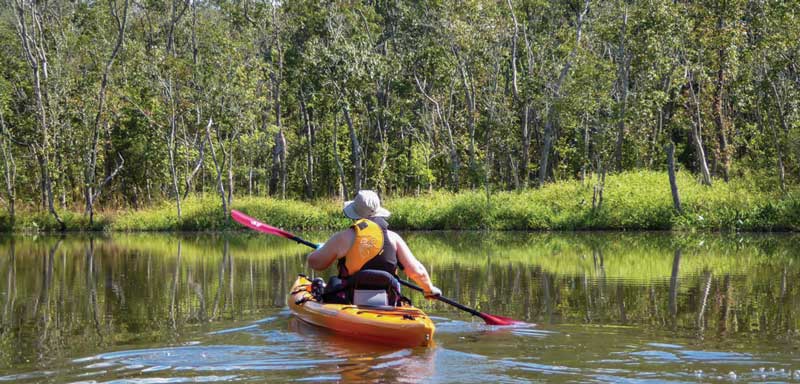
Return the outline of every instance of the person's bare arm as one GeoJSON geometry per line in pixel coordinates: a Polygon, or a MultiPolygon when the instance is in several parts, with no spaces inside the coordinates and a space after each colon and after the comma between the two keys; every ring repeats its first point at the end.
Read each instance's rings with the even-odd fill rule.
{"type": "Polygon", "coordinates": [[[432,283],[430,277],[424,265],[415,257],[406,243],[399,235],[393,232],[389,232],[390,238],[394,243],[396,247],[398,261],[404,266],[404,270],[407,275],[425,290],[426,293],[438,293],[439,290],[432,283]]]}
{"type": "Polygon", "coordinates": [[[355,238],[354,233],[352,229],[347,229],[333,235],[322,247],[312,252],[308,257],[307,262],[310,267],[316,270],[321,271],[326,269],[334,262],[345,255],[351,246],[355,238]]]}

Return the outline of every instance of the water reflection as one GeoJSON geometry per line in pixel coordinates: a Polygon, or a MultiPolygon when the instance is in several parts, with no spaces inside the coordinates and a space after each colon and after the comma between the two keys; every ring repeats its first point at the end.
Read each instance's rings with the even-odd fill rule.
{"type": "MultiPolygon", "coordinates": [[[[795,369],[791,364],[800,335],[797,314],[800,302],[797,236],[672,236],[664,234],[603,234],[444,233],[407,233],[407,240],[446,295],[481,310],[539,324],[537,328],[497,330],[440,303],[416,300],[437,321],[437,347],[429,350],[376,350],[374,346],[359,345],[290,319],[285,309],[286,289],[297,273],[311,273],[304,265],[303,249],[285,240],[249,234],[67,236],[63,237],[6,237],[0,240],[0,293],[3,304],[0,328],[0,380],[39,380],[43,377],[88,377],[108,380],[125,376],[127,371],[195,380],[254,379],[261,370],[279,369],[283,379],[386,381],[430,377],[463,377],[469,371],[489,380],[511,381],[551,375],[575,376],[597,381],[654,375],[664,379],[691,380],[695,374],[687,365],[707,370],[728,366],[765,364],[778,372],[771,378],[790,378],[795,369]],[[454,361],[464,361],[459,373],[446,368],[454,361]],[[314,374],[296,367],[314,366],[314,374]],[[204,355],[214,360],[200,365],[204,355]]],[[[738,370],[739,379],[751,374],[738,370]]]]}

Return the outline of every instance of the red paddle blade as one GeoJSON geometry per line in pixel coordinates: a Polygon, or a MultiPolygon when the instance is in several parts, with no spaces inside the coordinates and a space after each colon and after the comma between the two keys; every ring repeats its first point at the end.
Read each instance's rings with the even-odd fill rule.
{"type": "Polygon", "coordinates": [[[231,210],[231,217],[237,222],[245,226],[254,230],[291,239],[295,237],[293,234],[278,228],[270,226],[242,213],[242,212],[235,210],[231,210]]]}
{"type": "Polygon", "coordinates": [[[485,322],[486,324],[490,325],[494,325],[505,326],[512,325],[525,324],[525,322],[506,317],[486,314],[487,313],[481,313],[480,316],[485,322]]]}

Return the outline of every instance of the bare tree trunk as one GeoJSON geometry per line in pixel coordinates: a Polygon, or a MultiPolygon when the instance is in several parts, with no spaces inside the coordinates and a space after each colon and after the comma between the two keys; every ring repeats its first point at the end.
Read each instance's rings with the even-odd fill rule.
{"type": "Polygon", "coordinates": [[[668,172],[670,185],[674,208],[678,214],[682,214],[682,207],[677,184],[676,179],[675,167],[674,154],[674,144],[670,141],[665,147],[667,154],[668,172]]]}
{"type": "Polygon", "coordinates": [[[16,195],[15,191],[16,181],[16,173],[17,169],[12,150],[9,146],[9,132],[7,128],[2,110],[0,110],[0,130],[2,130],[2,142],[0,142],[0,150],[1,148],[4,161],[4,175],[6,191],[8,202],[7,206],[9,217],[9,230],[13,231],[15,223],[15,217],[16,195]]]}
{"type": "Polygon", "coordinates": [[[514,188],[518,190],[522,187],[521,183],[519,179],[519,167],[515,161],[511,152],[512,151],[507,151],[507,155],[510,169],[511,173],[511,181],[513,182],[514,188]]]}
{"type": "Polygon", "coordinates": [[[629,67],[625,45],[626,32],[628,16],[627,7],[623,12],[622,23],[620,30],[620,38],[618,58],[618,69],[619,75],[618,84],[619,88],[618,93],[618,101],[620,105],[620,112],[618,118],[618,126],[615,152],[616,172],[623,172],[622,155],[622,151],[624,140],[626,111],[627,105],[629,82],[629,67]]]}
{"type": "Polygon", "coordinates": [[[522,151],[519,166],[521,181],[521,186],[524,188],[529,185],[530,177],[530,173],[529,168],[530,160],[531,134],[533,131],[530,126],[530,120],[531,109],[527,102],[522,108],[521,124],[522,136],[522,151]]]}
{"type": "Polygon", "coordinates": [[[469,159],[470,184],[471,188],[475,189],[475,177],[477,172],[475,162],[475,117],[476,113],[475,90],[469,74],[466,67],[466,62],[461,60],[457,47],[454,45],[450,47],[458,62],[458,68],[464,90],[465,103],[467,110],[467,124],[469,139],[468,155],[469,159]]]}
{"type": "Polygon", "coordinates": [[[606,167],[602,163],[602,162],[598,157],[597,162],[597,174],[598,180],[594,187],[593,191],[592,210],[599,210],[602,208],[604,188],[605,182],[606,171],[606,167]]]}
{"type": "Polygon", "coordinates": [[[689,76],[689,90],[694,108],[687,105],[686,108],[693,117],[692,134],[692,141],[695,147],[701,172],[703,179],[703,184],[710,186],[712,185],[711,175],[710,174],[702,141],[702,118],[700,110],[700,104],[696,93],[694,89],[694,76],[690,71],[689,76]]]}
{"type": "Polygon", "coordinates": [[[225,159],[223,154],[223,164],[220,164],[216,155],[216,151],[211,136],[211,127],[213,123],[212,119],[210,117],[206,129],[206,138],[208,141],[216,173],[216,179],[218,191],[221,201],[224,216],[228,218],[228,201],[226,198],[226,194],[224,184],[222,179],[222,175],[225,159]]]}
{"type": "Polygon", "coordinates": [[[315,146],[310,114],[307,108],[304,94],[301,89],[299,96],[302,120],[303,120],[303,125],[306,137],[306,147],[307,151],[306,156],[306,169],[307,167],[305,178],[305,192],[306,198],[311,199],[314,195],[313,191],[314,173],[314,144],[315,146]]]}
{"type": "Polygon", "coordinates": [[[44,43],[43,16],[39,8],[39,4],[29,0],[14,0],[17,33],[21,41],[26,60],[31,70],[33,81],[33,89],[36,102],[36,111],[40,134],[39,143],[33,145],[34,153],[38,159],[42,180],[42,191],[49,211],[59,225],[62,231],[66,230],[66,225],[55,209],[50,170],[49,156],[51,151],[49,127],[45,107],[46,102],[45,87],[48,79],[47,48],[44,43]],[[26,8],[30,8],[30,18],[33,25],[29,27],[26,15],[26,8]]]}
{"type": "Polygon", "coordinates": [[[281,199],[286,199],[287,184],[287,180],[288,176],[287,171],[287,145],[283,129],[279,130],[279,136],[278,138],[281,142],[279,155],[280,161],[281,187],[281,199]]]}
{"type": "MultiPolygon", "coordinates": [[[[233,169],[234,165],[233,166],[234,157],[233,152],[233,148],[230,147],[233,144],[229,144],[229,148],[226,151],[225,146],[221,146],[221,150],[223,153],[224,158],[227,163],[228,167],[228,175],[227,206],[231,208],[234,194],[235,180],[233,169]]],[[[238,134],[238,130],[234,132],[233,137],[229,139],[229,143],[233,142],[238,134]]],[[[226,211],[226,218],[230,218],[226,211]]]]}
{"type": "Polygon", "coordinates": [[[167,139],[168,154],[170,170],[172,181],[173,193],[175,197],[178,222],[181,220],[181,197],[178,182],[178,172],[175,159],[177,150],[176,133],[176,118],[174,100],[171,87],[171,80],[168,89],[169,89],[168,93],[171,100],[170,129],[169,135],[167,139]]]}
{"type": "MultiPolygon", "coordinates": [[[[511,0],[507,0],[507,4],[509,8],[514,26],[514,33],[512,37],[512,56],[511,60],[512,76],[512,93],[516,102],[519,106],[519,114],[522,143],[522,149],[520,157],[519,166],[520,174],[522,179],[521,184],[522,188],[527,187],[530,177],[529,172],[531,135],[533,131],[530,126],[531,109],[528,101],[519,93],[518,78],[517,57],[519,34],[520,27],[512,5],[511,0]]],[[[530,52],[530,43],[525,31],[524,38],[527,51],[530,52]]],[[[533,67],[529,56],[528,73],[529,77],[533,75],[533,67]]],[[[515,187],[519,189],[521,183],[517,182],[515,187]]]]}
{"type": "Polygon", "coordinates": [[[450,126],[449,121],[444,115],[441,110],[439,103],[429,95],[425,90],[425,86],[420,81],[415,73],[415,80],[422,95],[433,104],[435,114],[434,119],[438,117],[445,129],[447,134],[448,140],[451,163],[451,169],[453,176],[453,183],[452,188],[454,192],[458,191],[460,184],[459,174],[460,172],[460,161],[451,126],[450,126]]]}
{"type": "Polygon", "coordinates": [[[272,164],[269,182],[269,194],[272,196],[277,195],[279,186],[281,163],[280,165],[281,154],[283,151],[282,145],[285,141],[282,134],[282,130],[280,130],[274,134],[274,142],[271,154],[272,164]]]}
{"type": "Polygon", "coordinates": [[[170,21],[167,29],[166,54],[175,54],[174,45],[175,27],[188,9],[190,4],[193,4],[193,1],[175,0],[171,0],[170,5],[170,21]],[[179,5],[183,6],[179,9],[179,5]]]}
{"type": "Polygon", "coordinates": [[[276,124],[279,130],[276,134],[276,147],[273,153],[273,172],[279,169],[280,175],[281,200],[286,198],[287,178],[287,168],[286,163],[287,151],[287,147],[281,119],[282,112],[281,95],[281,90],[283,63],[283,54],[282,45],[280,39],[280,31],[278,21],[278,8],[273,4],[272,11],[272,22],[274,26],[273,44],[275,44],[277,54],[272,57],[272,71],[270,75],[272,82],[273,103],[275,114],[275,118],[276,124]],[[279,168],[275,168],[275,159],[279,160],[279,168]]]}
{"type": "Polygon", "coordinates": [[[198,156],[197,160],[193,169],[185,179],[185,190],[183,196],[184,199],[188,197],[189,194],[192,190],[192,183],[194,178],[201,169],[204,161],[205,152],[205,145],[206,141],[204,135],[200,134],[198,139],[199,141],[197,144],[198,152],[198,156]]]}
{"type": "Polygon", "coordinates": [[[361,160],[361,148],[349,111],[349,107],[346,103],[342,105],[342,111],[348,126],[351,145],[351,161],[354,167],[354,189],[356,193],[361,190],[362,173],[361,160]]]}
{"type": "Polygon", "coordinates": [[[577,53],[581,38],[584,19],[589,10],[590,0],[585,0],[583,10],[578,12],[576,23],[576,44],[570,53],[553,88],[553,99],[551,104],[548,109],[545,127],[543,145],[541,155],[538,186],[543,186],[547,177],[548,171],[551,166],[549,163],[549,157],[555,137],[555,127],[557,116],[555,104],[562,98],[561,89],[577,53]]]}
{"type": "MultiPolygon", "coordinates": [[[[387,185],[385,176],[390,147],[389,140],[389,121],[386,116],[386,112],[389,108],[389,96],[391,89],[391,80],[376,82],[376,97],[377,101],[376,122],[376,130],[379,137],[379,142],[381,150],[381,154],[376,177],[377,183],[376,187],[381,193],[386,189],[391,189],[392,185],[387,185]]],[[[403,142],[402,131],[401,133],[400,142],[403,142]]],[[[385,57],[386,52],[383,52],[385,57]]]]}
{"type": "MultiPolygon", "coordinates": [[[[92,143],[89,151],[85,179],[85,193],[86,213],[89,217],[89,222],[90,226],[94,224],[93,220],[94,210],[94,201],[98,197],[102,187],[98,187],[95,192],[95,184],[99,131],[104,107],[109,74],[116,58],[122,46],[127,22],[129,0],[124,0],[121,19],[117,5],[116,0],[109,0],[110,12],[116,23],[117,29],[117,37],[115,45],[103,71],[100,87],[98,94],[98,109],[94,120],[92,138],[92,143]]],[[[115,175],[119,170],[121,166],[118,166],[117,170],[110,173],[115,175]]]]}
{"type": "MultiPolygon", "coordinates": [[[[789,135],[790,129],[787,123],[785,114],[784,113],[783,102],[779,92],[775,83],[772,79],[768,79],[773,92],[775,102],[778,112],[779,120],[785,135],[789,135]]],[[[777,132],[772,128],[774,141],[778,150],[779,162],[779,170],[782,185],[785,185],[784,178],[785,180],[782,156],[782,152],[780,148],[777,132]]],[[[800,165],[800,145],[798,145],[798,161],[800,165]]]]}
{"type": "MultiPolygon", "coordinates": [[[[728,123],[724,114],[723,102],[725,82],[725,73],[727,58],[727,52],[725,48],[719,48],[717,54],[719,64],[713,100],[713,112],[719,143],[719,157],[722,167],[723,178],[726,183],[729,179],[730,161],[730,150],[728,147],[728,140],[727,135],[728,127],[728,123]]],[[[723,34],[724,22],[722,15],[719,15],[717,22],[717,30],[719,34],[723,34]]]]}
{"type": "Polygon", "coordinates": [[[333,137],[333,152],[334,158],[339,176],[340,183],[341,187],[340,192],[341,190],[340,199],[349,198],[350,195],[347,188],[346,182],[346,178],[344,172],[343,167],[338,151],[338,127],[339,123],[338,119],[334,122],[333,137]]]}

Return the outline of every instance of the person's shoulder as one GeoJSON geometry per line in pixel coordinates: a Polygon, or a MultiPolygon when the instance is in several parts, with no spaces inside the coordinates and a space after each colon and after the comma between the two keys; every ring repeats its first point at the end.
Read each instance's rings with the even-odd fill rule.
{"type": "Polygon", "coordinates": [[[400,235],[393,231],[389,230],[387,230],[387,234],[389,238],[392,242],[403,241],[403,239],[400,235]]]}
{"type": "Polygon", "coordinates": [[[352,238],[354,237],[355,233],[351,226],[347,228],[342,230],[332,235],[332,238],[341,238],[345,239],[352,238]]]}

